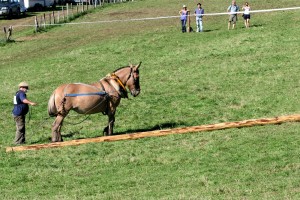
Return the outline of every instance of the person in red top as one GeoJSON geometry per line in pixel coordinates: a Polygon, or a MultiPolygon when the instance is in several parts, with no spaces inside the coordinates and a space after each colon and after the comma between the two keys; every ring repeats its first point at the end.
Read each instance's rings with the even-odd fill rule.
{"type": "Polygon", "coordinates": [[[12,111],[12,113],[14,120],[16,123],[16,129],[15,144],[24,144],[25,142],[25,117],[29,110],[29,106],[27,105],[31,105],[34,106],[38,104],[27,99],[26,92],[27,92],[29,88],[28,83],[24,82],[21,82],[19,85],[19,91],[17,91],[15,96],[14,97],[14,107],[12,111]]]}

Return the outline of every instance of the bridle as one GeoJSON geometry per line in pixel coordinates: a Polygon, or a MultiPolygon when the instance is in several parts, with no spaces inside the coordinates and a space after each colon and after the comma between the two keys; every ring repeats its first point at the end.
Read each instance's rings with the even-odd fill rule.
{"type": "Polygon", "coordinates": [[[128,98],[127,94],[127,90],[126,87],[125,87],[130,78],[132,77],[134,82],[134,84],[135,86],[138,81],[138,78],[134,76],[134,74],[132,66],[130,66],[130,71],[129,75],[124,84],[122,82],[119,77],[119,75],[118,77],[115,73],[111,73],[109,76],[111,76],[109,77],[115,79],[122,88],[125,92],[126,91],[125,97],[128,98]]]}

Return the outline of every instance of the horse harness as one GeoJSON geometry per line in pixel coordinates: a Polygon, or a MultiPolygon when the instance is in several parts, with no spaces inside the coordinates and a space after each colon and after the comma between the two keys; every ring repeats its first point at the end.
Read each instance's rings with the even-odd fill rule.
{"type": "MultiPolygon", "coordinates": [[[[133,74],[133,70],[131,66],[130,68],[130,73],[125,83],[126,84],[123,84],[119,77],[114,73],[112,73],[108,75],[103,79],[99,80],[100,88],[101,86],[101,90],[100,92],[88,93],[78,93],[80,94],[73,93],[69,94],[65,93],[65,95],[61,103],[62,108],[62,112],[64,113],[66,112],[65,107],[66,97],[88,96],[95,95],[102,95],[104,96],[104,100],[100,102],[100,104],[109,99],[110,99],[110,97],[109,92],[106,91],[104,86],[102,82],[101,82],[102,80],[106,82],[110,85],[112,84],[106,79],[114,79],[121,87],[121,92],[116,90],[116,91],[120,96],[122,98],[128,98],[128,93],[125,86],[130,78],[133,77],[135,83],[137,82],[137,78],[132,75],[133,74]]],[[[104,114],[102,115],[107,115],[108,111],[108,105],[107,103],[106,111],[102,112],[104,114]]],[[[65,89],[66,91],[66,88],[69,86],[66,86],[65,89]]],[[[95,107],[99,105],[99,104],[95,106],[95,107]]]]}

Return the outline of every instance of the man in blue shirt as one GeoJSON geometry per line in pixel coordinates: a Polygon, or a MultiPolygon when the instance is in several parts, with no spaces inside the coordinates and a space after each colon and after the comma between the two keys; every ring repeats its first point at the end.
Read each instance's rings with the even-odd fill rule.
{"type": "Polygon", "coordinates": [[[233,0],[231,5],[228,7],[227,11],[230,13],[228,25],[228,31],[230,28],[232,22],[232,29],[234,29],[236,24],[237,19],[237,15],[236,11],[237,12],[240,10],[238,5],[236,5],[236,1],[234,0],[233,0]]]}
{"type": "Polygon", "coordinates": [[[16,123],[16,131],[15,144],[24,144],[25,142],[25,117],[29,110],[29,108],[28,104],[33,106],[37,105],[37,104],[27,99],[26,94],[29,88],[28,84],[25,82],[21,82],[19,85],[19,91],[17,91],[15,96],[14,97],[14,107],[12,112],[14,119],[16,123]]]}
{"type": "Polygon", "coordinates": [[[195,13],[196,16],[196,20],[197,32],[203,32],[203,27],[202,18],[204,13],[204,9],[202,8],[200,3],[198,3],[194,13],[195,13]]]}

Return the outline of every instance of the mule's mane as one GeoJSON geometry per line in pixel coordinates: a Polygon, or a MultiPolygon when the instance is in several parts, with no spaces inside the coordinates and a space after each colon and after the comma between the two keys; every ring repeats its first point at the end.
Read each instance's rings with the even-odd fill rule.
{"type": "Polygon", "coordinates": [[[129,66],[123,66],[125,67],[121,67],[117,69],[114,71],[112,72],[114,73],[125,68],[131,67],[129,66]]]}

